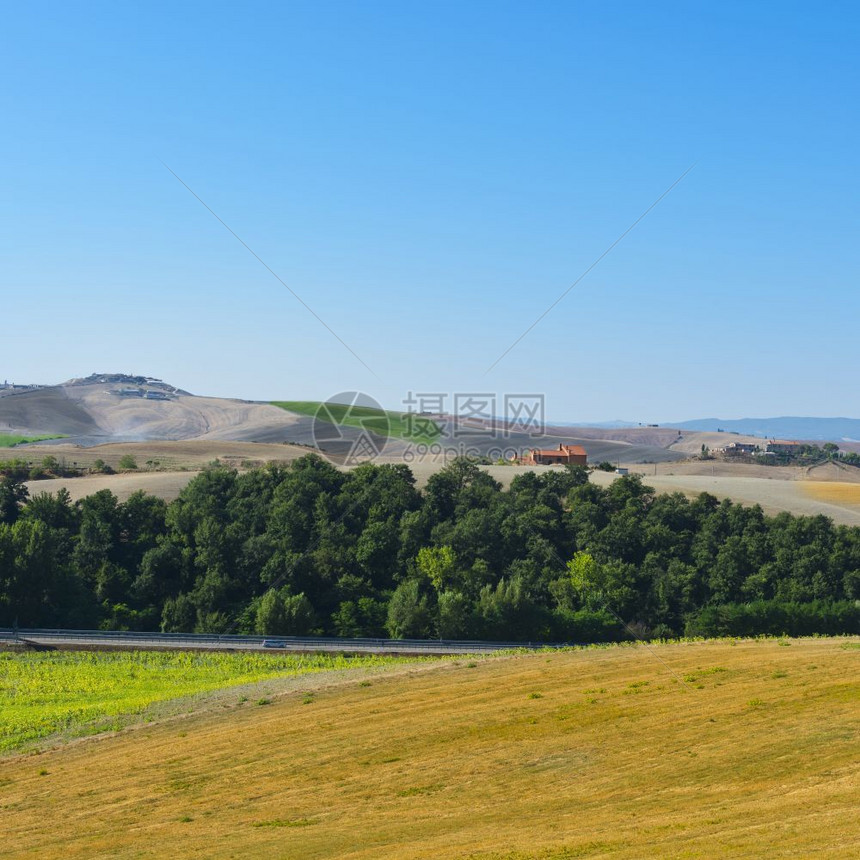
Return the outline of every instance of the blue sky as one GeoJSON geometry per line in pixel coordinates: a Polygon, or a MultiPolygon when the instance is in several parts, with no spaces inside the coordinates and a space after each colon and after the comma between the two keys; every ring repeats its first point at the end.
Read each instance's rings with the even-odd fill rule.
{"type": "Polygon", "coordinates": [[[779,414],[860,415],[853,383],[858,369],[858,66],[855,37],[860,16],[854,4],[403,2],[20,4],[7,8],[0,38],[3,201],[0,234],[3,334],[0,340],[0,380],[51,382],[96,371],[126,371],[162,377],[197,393],[264,399],[321,399],[346,389],[361,389],[394,409],[411,392],[543,392],[551,418],[570,421],[624,418],[641,421],[779,414]],[[490,364],[693,163],[688,176],[491,372],[490,364]],[[376,373],[372,375],[183,188],[161,163],[169,165],[376,373]]]}

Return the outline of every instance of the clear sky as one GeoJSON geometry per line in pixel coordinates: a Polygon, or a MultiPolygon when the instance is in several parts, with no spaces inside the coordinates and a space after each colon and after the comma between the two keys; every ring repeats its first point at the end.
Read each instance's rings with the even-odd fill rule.
{"type": "Polygon", "coordinates": [[[54,382],[96,371],[150,374],[199,393],[262,399],[322,399],[345,389],[362,389],[393,409],[412,392],[544,393],[550,418],[574,422],[622,418],[639,421],[788,414],[857,416],[860,166],[856,4],[693,2],[316,2],[273,3],[48,3],[7,5],[0,39],[0,163],[2,170],[0,381],[54,382]],[[694,169],[488,374],[487,368],[692,164],[694,169]],[[374,371],[367,371],[161,164],[174,170],[374,371]]]}

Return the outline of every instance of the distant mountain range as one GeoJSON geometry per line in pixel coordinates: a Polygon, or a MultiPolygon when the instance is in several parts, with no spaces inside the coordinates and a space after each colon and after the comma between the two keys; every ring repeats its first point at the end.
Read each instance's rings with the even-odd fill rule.
{"type": "Polygon", "coordinates": [[[695,431],[714,431],[721,430],[766,438],[782,438],[807,440],[860,441],[860,419],[839,417],[833,418],[801,417],[786,416],[770,418],[749,418],[729,420],[714,418],[699,419],[682,422],[668,422],[659,426],[695,431]]]}
{"type": "Polygon", "coordinates": [[[710,418],[648,424],[617,419],[603,422],[552,422],[553,426],[561,428],[573,427],[615,430],[654,427],[705,432],[723,431],[764,438],[779,438],[818,441],[843,441],[860,442],[860,419],[840,417],[831,418],[784,416],[783,417],[730,419],[710,418]]]}

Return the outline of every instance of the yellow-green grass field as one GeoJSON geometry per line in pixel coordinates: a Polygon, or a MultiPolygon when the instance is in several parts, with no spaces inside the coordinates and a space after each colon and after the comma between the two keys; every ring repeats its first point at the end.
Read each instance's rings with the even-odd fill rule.
{"type": "Polygon", "coordinates": [[[851,858],[860,842],[857,802],[860,776],[860,639],[823,639],[722,641],[597,649],[443,661],[329,683],[324,672],[304,679],[305,689],[285,693],[263,708],[246,702],[0,762],[0,819],[7,858],[320,858],[505,860],[565,860],[576,857],[643,858],[851,858]]]}
{"type": "Polygon", "coordinates": [[[0,448],[12,448],[18,445],[55,439],[65,438],[62,434],[34,436],[26,436],[18,434],[12,434],[0,433],[0,448]]]}
{"type": "Polygon", "coordinates": [[[313,401],[275,401],[271,404],[287,411],[329,422],[373,432],[380,436],[407,440],[417,444],[431,444],[441,436],[442,432],[434,422],[412,414],[384,410],[372,407],[313,401]]]}
{"type": "Polygon", "coordinates": [[[16,653],[0,651],[0,753],[20,748],[40,739],[62,732],[67,736],[92,734],[120,727],[155,704],[272,678],[292,678],[313,673],[383,665],[392,662],[390,658],[372,657],[352,658],[340,654],[315,655],[167,652],[105,652],[67,651],[16,653]]]}

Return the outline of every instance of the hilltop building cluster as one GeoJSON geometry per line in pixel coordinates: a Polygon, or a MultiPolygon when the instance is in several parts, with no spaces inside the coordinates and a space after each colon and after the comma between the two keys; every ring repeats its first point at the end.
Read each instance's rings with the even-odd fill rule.
{"type": "Polygon", "coordinates": [[[778,456],[796,456],[802,453],[804,446],[802,442],[791,440],[779,440],[774,439],[767,441],[763,441],[764,449],[759,443],[751,442],[733,441],[722,447],[714,448],[711,453],[721,455],[727,458],[746,456],[761,457],[778,456]]]}
{"type": "Polygon", "coordinates": [[[126,398],[130,397],[141,398],[149,400],[157,400],[166,401],[171,400],[171,396],[167,392],[156,390],[150,390],[139,388],[132,388],[126,387],[114,391],[118,396],[126,398]]]}
{"type": "Polygon", "coordinates": [[[120,388],[111,390],[111,393],[123,398],[136,398],[165,401],[171,400],[176,394],[180,393],[179,390],[157,378],[123,374],[93,374],[85,378],[71,380],[69,384],[76,385],[105,384],[121,384],[120,388]]]}

